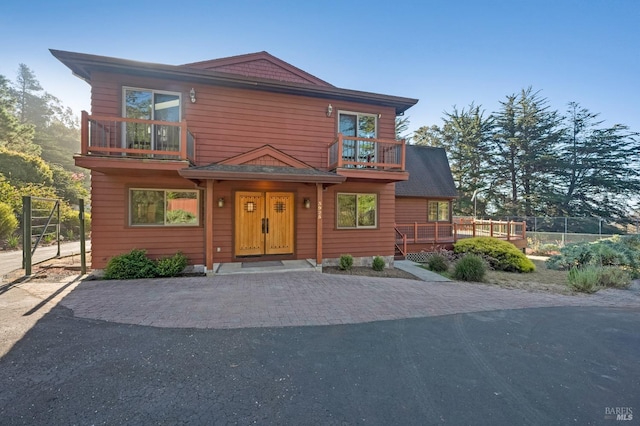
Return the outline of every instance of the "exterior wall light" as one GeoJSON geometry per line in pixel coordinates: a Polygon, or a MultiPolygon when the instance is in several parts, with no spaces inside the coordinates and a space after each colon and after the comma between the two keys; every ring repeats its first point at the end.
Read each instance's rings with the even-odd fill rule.
{"type": "Polygon", "coordinates": [[[225,201],[223,197],[220,197],[217,202],[217,204],[219,208],[223,208],[224,206],[225,201]]]}
{"type": "Polygon", "coordinates": [[[191,89],[189,93],[191,102],[194,103],[196,102],[196,93],[194,88],[191,88],[191,89]]]}
{"type": "Polygon", "coordinates": [[[331,104],[330,103],[327,107],[327,113],[326,111],[327,117],[331,117],[332,116],[333,108],[331,104]]]}
{"type": "Polygon", "coordinates": [[[309,198],[305,198],[304,201],[304,208],[309,209],[311,206],[311,202],[309,198]]]}

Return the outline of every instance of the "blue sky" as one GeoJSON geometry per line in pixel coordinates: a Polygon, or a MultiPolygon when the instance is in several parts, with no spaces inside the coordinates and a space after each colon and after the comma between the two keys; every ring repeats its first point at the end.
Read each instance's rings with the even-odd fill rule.
{"type": "Polygon", "coordinates": [[[593,112],[599,112],[607,125],[623,123],[640,132],[640,1],[634,0],[423,1],[348,1],[344,0],[296,1],[163,1],[22,1],[8,0],[0,10],[0,74],[14,81],[19,62],[30,66],[45,89],[79,114],[81,109],[89,110],[89,86],[74,76],[48,52],[49,48],[169,64],[179,64],[264,50],[338,87],[421,99],[408,113],[411,131],[423,125],[441,124],[442,112],[464,107],[473,101],[489,113],[497,110],[504,97],[531,86],[548,99],[552,107],[564,112],[567,102],[576,101],[593,112]]]}

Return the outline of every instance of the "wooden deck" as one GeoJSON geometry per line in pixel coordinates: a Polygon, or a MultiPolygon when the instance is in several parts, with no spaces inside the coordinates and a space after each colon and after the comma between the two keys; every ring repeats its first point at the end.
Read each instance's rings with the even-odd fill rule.
{"type": "Polygon", "coordinates": [[[414,252],[427,251],[434,251],[442,248],[451,249],[454,243],[461,239],[484,236],[497,238],[508,241],[521,249],[525,249],[527,244],[526,235],[526,222],[500,221],[468,221],[456,223],[403,223],[395,225],[396,237],[396,249],[403,255],[414,252]]]}

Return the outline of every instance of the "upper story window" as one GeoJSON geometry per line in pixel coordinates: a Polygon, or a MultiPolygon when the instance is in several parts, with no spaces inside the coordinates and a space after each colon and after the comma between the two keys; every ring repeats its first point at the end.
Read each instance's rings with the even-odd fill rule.
{"type": "MultiPolygon", "coordinates": [[[[180,123],[181,119],[181,94],[174,92],[154,91],[156,90],[123,87],[123,117],[142,120],[151,120],[180,123]]],[[[123,139],[126,148],[175,151],[179,149],[180,143],[180,127],[171,125],[159,125],[140,122],[127,122],[124,129],[125,135],[123,139]]]]}
{"type": "Polygon", "coordinates": [[[450,219],[450,202],[446,201],[428,201],[428,221],[433,222],[448,222],[450,219]]]}
{"type": "Polygon", "coordinates": [[[339,111],[339,126],[338,130],[343,136],[357,138],[359,139],[347,139],[343,140],[343,159],[347,161],[364,162],[376,162],[376,156],[375,143],[366,139],[377,139],[377,115],[351,112],[339,111]]]}
{"type": "Polygon", "coordinates": [[[137,189],[130,189],[130,196],[129,209],[130,225],[135,226],[195,226],[199,225],[199,192],[195,190],[180,190],[146,189],[141,188],[137,189]]]}

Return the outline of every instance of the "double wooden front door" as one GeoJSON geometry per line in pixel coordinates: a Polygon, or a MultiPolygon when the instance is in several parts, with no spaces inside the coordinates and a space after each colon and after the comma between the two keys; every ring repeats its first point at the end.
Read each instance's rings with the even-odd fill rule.
{"type": "Polygon", "coordinates": [[[235,256],[247,256],[281,254],[293,254],[294,228],[294,210],[293,194],[284,192],[237,192],[235,199],[235,256]]]}

